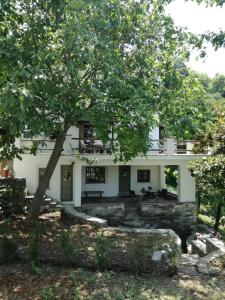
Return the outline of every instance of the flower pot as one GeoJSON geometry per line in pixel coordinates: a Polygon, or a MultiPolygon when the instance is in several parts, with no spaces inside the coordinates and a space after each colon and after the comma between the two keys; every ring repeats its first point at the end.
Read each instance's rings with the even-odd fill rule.
{"type": "Polygon", "coordinates": [[[9,169],[3,169],[3,177],[8,177],[9,175],[9,169]]]}

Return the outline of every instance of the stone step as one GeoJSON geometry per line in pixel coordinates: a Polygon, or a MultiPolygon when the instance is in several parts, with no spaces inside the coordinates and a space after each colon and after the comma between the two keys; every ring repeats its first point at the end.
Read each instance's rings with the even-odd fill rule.
{"type": "Polygon", "coordinates": [[[193,276],[197,276],[198,274],[198,268],[197,268],[199,260],[199,255],[197,254],[191,254],[193,255],[186,254],[182,254],[181,257],[178,267],[178,274],[185,275],[193,276]]]}
{"type": "Polygon", "coordinates": [[[202,257],[206,255],[207,253],[206,249],[206,245],[203,241],[199,240],[194,240],[191,242],[192,248],[192,254],[199,254],[200,257],[202,257]]]}
{"type": "Polygon", "coordinates": [[[197,254],[182,254],[181,257],[180,261],[180,265],[188,265],[197,266],[199,259],[199,255],[197,254]]]}
{"type": "Polygon", "coordinates": [[[139,219],[136,219],[128,221],[123,221],[123,223],[122,223],[124,226],[133,228],[138,227],[136,228],[141,227],[143,227],[145,223],[145,222],[139,219]]]}
{"type": "Polygon", "coordinates": [[[206,240],[206,246],[207,254],[209,254],[214,251],[221,250],[225,252],[225,246],[223,241],[216,238],[207,237],[206,240]]]}

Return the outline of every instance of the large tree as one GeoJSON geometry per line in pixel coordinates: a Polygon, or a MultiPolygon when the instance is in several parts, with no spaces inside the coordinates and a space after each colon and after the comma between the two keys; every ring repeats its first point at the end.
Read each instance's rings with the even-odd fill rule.
{"type": "Polygon", "coordinates": [[[190,167],[192,173],[197,179],[197,186],[199,197],[204,200],[205,203],[209,203],[212,207],[216,207],[215,222],[214,228],[217,232],[221,216],[222,209],[225,205],[225,120],[224,111],[225,107],[224,105],[217,108],[216,112],[216,116],[215,123],[202,137],[200,141],[200,147],[203,152],[207,152],[210,147],[212,153],[211,157],[204,157],[203,159],[193,162],[190,167]]]}
{"type": "Polygon", "coordinates": [[[163,6],[172,1],[136,0],[73,0],[12,0],[0,2],[0,115],[1,125],[5,131],[0,140],[0,157],[20,156],[21,150],[14,145],[15,138],[20,136],[25,129],[29,130],[31,138],[37,135],[55,136],[55,145],[41,181],[37,188],[29,215],[33,219],[37,219],[41,202],[62,151],[68,129],[83,117],[89,119],[95,127],[99,137],[107,141],[112,127],[117,136],[117,141],[113,148],[118,158],[127,160],[138,153],[147,151],[149,130],[157,124],[156,113],[163,107],[169,111],[182,95],[190,94],[195,89],[190,86],[195,83],[177,70],[176,62],[188,58],[189,41],[197,41],[191,34],[187,34],[179,28],[175,28],[171,18],[165,15],[163,6]]]}
{"type": "MultiPolygon", "coordinates": [[[[118,0],[60,1],[22,1],[16,0],[2,3],[0,19],[1,43],[0,42],[1,64],[0,70],[1,100],[0,108],[2,124],[7,128],[7,136],[19,137],[24,129],[29,129],[31,137],[41,133],[47,136],[55,134],[55,145],[43,177],[37,188],[29,216],[36,220],[39,213],[39,207],[51,177],[61,154],[68,129],[83,117],[88,118],[96,128],[98,134],[103,140],[107,140],[112,124],[117,135],[117,143],[113,149],[119,149],[119,159],[128,159],[136,154],[147,151],[149,130],[156,124],[155,114],[159,108],[160,96],[165,89],[166,83],[177,78],[177,84],[182,80],[178,77],[174,68],[174,62],[187,50],[186,37],[181,31],[174,28],[172,20],[165,16],[161,1],[122,1],[118,0]]],[[[178,89],[173,85],[167,98],[168,103],[173,97],[173,91],[178,89]]],[[[4,146],[1,150],[2,157],[8,150],[4,146]]],[[[0,145],[4,145],[3,137],[0,145]]]]}

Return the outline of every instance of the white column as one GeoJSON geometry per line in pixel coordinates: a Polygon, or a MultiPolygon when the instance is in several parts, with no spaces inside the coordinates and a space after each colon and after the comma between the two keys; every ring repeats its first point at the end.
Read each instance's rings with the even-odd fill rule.
{"type": "Polygon", "coordinates": [[[21,146],[20,138],[16,138],[15,141],[15,146],[18,148],[22,147],[21,146]]]}
{"type": "Polygon", "coordinates": [[[164,165],[160,165],[159,168],[160,166],[160,189],[162,189],[166,188],[165,176],[164,169],[164,165]]]}
{"type": "Polygon", "coordinates": [[[180,202],[195,202],[195,192],[196,194],[195,187],[195,178],[191,176],[191,174],[186,165],[184,164],[178,166],[178,188],[179,196],[178,198],[180,202]]]}
{"type": "Polygon", "coordinates": [[[75,207],[80,207],[81,205],[81,192],[82,174],[82,166],[80,162],[76,162],[74,165],[73,170],[73,202],[75,207]]]}
{"type": "Polygon", "coordinates": [[[166,150],[166,154],[169,155],[173,155],[175,152],[175,142],[173,138],[167,138],[165,142],[166,150]]]}

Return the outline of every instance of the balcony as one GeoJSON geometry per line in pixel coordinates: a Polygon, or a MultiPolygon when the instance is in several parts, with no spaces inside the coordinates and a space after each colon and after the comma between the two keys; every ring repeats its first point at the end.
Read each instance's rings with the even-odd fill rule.
{"type": "MultiPolygon", "coordinates": [[[[201,154],[210,155],[210,148],[207,152],[199,151],[198,148],[199,142],[191,140],[175,140],[172,138],[168,138],[164,140],[149,140],[149,150],[147,155],[192,155],[201,154]]],[[[113,149],[116,145],[116,140],[112,140],[107,143],[103,143],[100,139],[96,139],[88,138],[90,139],[75,138],[68,134],[66,140],[64,144],[64,155],[72,155],[78,153],[84,155],[109,155],[113,153],[113,149]]],[[[38,137],[32,140],[27,138],[26,139],[22,138],[19,141],[19,145],[17,145],[27,153],[30,151],[33,142],[40,143],[37,147],[37,153],[51,153],[54,147],[55,140],[38,137]]]]}

